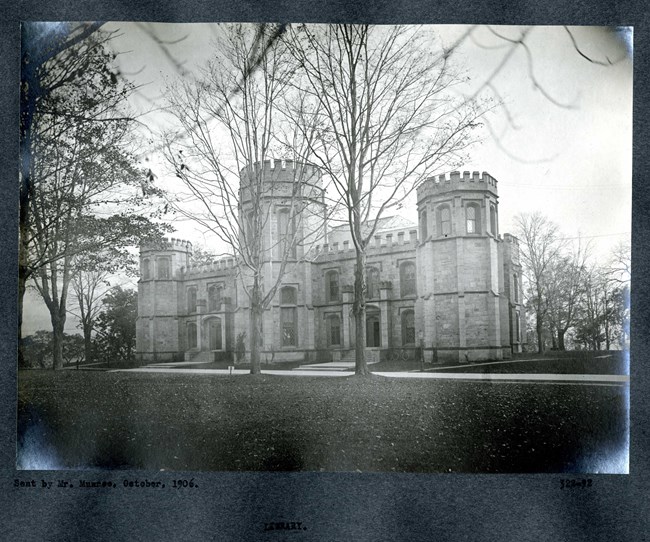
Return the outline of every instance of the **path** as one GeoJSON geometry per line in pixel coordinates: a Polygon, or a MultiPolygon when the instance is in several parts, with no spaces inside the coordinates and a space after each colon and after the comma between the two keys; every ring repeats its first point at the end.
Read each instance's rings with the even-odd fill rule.
{"type": "MultiPolygon", "coordinates": [[[[597,374],[571,374],[503,373],[474,373],[404,371],[400,372],[373,372],[374,375],[392,378],[405,378],[443,380],[457,380],[503,382],[552,382],[561,383],[622,385],[629,384],[629,376],[623,375],[597,374]]],[[[352,376],[354,367],[354,362],[330,362],[300,367],[292,370],[262,370],[261,374],[283,376],[312,376],[333,377],[352,376]]],[[[123,372],[174,373],[182,374],[227,375],[236,376],[250,374],[248,369],[192,369],[183,367],[185,363],[174,363],[172,364],[158,364],[132,369],[118,369],[114,371],[123,372]]],[[[444,369],[452,369],[451,366],[444,369]]],[[[485,364],[475,364],[480,366],[485,364]]]]}

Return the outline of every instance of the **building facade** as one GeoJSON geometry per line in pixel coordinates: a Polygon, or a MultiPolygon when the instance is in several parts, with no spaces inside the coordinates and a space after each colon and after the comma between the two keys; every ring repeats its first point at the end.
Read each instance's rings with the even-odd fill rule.
{"type": "MultiPolygon", "coordinates": [[[[492,359],[507,359],[522,349],[524,315],[521,296],[521,271],[518,242],[513,235],[499,233],[497,181],[487,173],[454,172],[427,180],[417,188],[418,225],[400,216],[382,218],[377,225],[373,242],[367,249],[366,346],[369,360],[414,357],[417,347],[423,347],[425,361],[461,362],[492,359]]],[[[262,319],[262,362],[299,361],[305,363],[354,359],[354,319],[352,313],[355,253],[346,225],[328,229],[324,211],[322,179],[314,167],[300,181],[309,188],[301,196],[310,203],[299,210],[306,219],[294,222],[285,190],[276,187],[289,186],[302,166],[289,162],[268,161],[262,164],[270,190],[264,200],[264,284],[267,292],[276,282],[283,254],[288,258],[275,296],[262,319]],[[308,227],[319,236],[293,235],[301,241],[284,252],[283,241],[290,229],[308,227]]],[[[239,335],[249,353],[249,306],[244,284],[247,279],[233,257],[200,266],[191,266],[192,243],[174,238],[161,246],[140,248],[141,272],[138,301],[137,350],[141,362],[233,360],[239,335]]],[[[241,217],[247,215],[246,171],[242,171],[241,217]]]]}

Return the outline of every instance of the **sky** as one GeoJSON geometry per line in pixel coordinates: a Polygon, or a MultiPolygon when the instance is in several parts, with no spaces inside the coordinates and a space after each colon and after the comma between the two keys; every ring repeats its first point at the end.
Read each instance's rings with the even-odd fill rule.
{"type": "MultiPolygon", "coordinates": [[[[558,225],[565,238],[590,240],[594,260],[604,263],[611,249],[619,242],[629,242],[631,233],[632,163],[632,32],[625,29],[613,30],[595,27],[570,27],[571,35],[562,27],[532,27],[526,37],[527,51],[520,46],[498,70],[509,50],[507,39],[517,39],[524,29],[517,27],[477,27],[455,50],[452,60],[471,79],[457,91],[470,97],[479,89],[482,97],[495,97],[492,87],[503,102],[488,118],[483,130],[483,141],[471,150],[469,160],[461,170],[486,171],[498,180],[501,232],[513,232],[516,214],[540,211],[558,225]]],[[[105,29],[118,31],[113,41],[122,73],[139,87],[129,106],[141,115],[143,158],[156,174],[160,187],[173,187],[174,180],[156,153],[156,133],[170,125],[170,117],[164,111],[165,85],[177,77],[192,78],[213,53],[211,41],[220,28],[215,24],[107,23],[105,29]]],[[[50,327],[47,312],[32,296],[26,307],[24,334],[50,327]]],[[[431,27],[445,46],[457,43],[469,30],[464,26],[431,27]]],[[[175,222],[176,236],[203,244],[209,242],[191,223],[175,222]]],[[[76,324],[71,317],[68,327],[72,332],[76,324]]]]}
{"type": "MultiPolygon", "coordinates": [[[[570,36],[563,27],[533,27],[527,37],[531,61],[520,47],[497,74],[493,75],[507,51],[508,43],[485,27],[479,27],[457,48],[453,60],[472,80],[458,91],[469,96],[489,80],[505,104],[489,117],[483,131],[484,141],[471,150],[470,159],[462,169],[487,171],[499,181],[500,207],[500,232],[513,231],[515,214],[541,211],[557,224],[567,237],[593,238],[594,252],[603,256],[615,244],[631,235],[632,124],[632,85],[631,32],[618,32],[596,27],[574,27],[570,29],[580,51],[596,61],[612,61],[613,65],[602,66],[583,58],[572,43],[570,36]],[[548,97],[535,88],[535,81],[548,97]],[[509,126],[508,113],[515,126],[509,126]]],[[[195,24],[173,25],[166,24],[138,25],[131,23],[111,23],[108,28],[119,29],[119,36],[114,42],[125,72],[140,88],[132,104],[137,111],[154,110],[145,115],[145,124],[154,131],[168,126],[170,117],[162,112],[166,82],[178,77],[179,63],[190,78],[212,55],[211,40],[219,31],[216,25],[195,24]],[[163,51],[152,35],[170,42],[163,51]]],[[[446,47],[455,44],[467,31],[468,27],[447,25],[432,27],[446,47]]],[[[515,38],[521,35],[522,27],[492,27],[502,37],[515,38]]],[[[180,233],[197,234],[190,225],[178,225],[180,233]]],[[[161,173],[160,183],[165,184],[164,167],[161,163],[155,173],[161,173]]],[[[495,97],[491,90],[483,88],[482,97],[495,97]]]]}

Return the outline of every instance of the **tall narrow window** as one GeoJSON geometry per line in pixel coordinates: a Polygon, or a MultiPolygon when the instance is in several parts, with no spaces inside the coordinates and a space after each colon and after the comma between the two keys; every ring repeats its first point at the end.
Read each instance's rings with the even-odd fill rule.
{"type": "Polygon", "coordinates": [[[328,302],[337,302],[340,300],[339,295],[339,275],[338,271],[331,270],[326,273],[326,297],[328,302]]]}
{"type": "Polygon", "coordinates": [[[405,261],[400,266],[400,291],[402,297],[416,295],[416,271],[415,264],[411,261],[405,261]]]}
{"type": "Polygon", "coordinates": [[[497,228],[497,224],[496,209],[494,205],[490,205],[490,230],[492,234],[496,237],[498,233],[497,228]]]}
{"type": "Polygon", "coordinates": [[[282,258],[286,256],[290,258],[296,258],[295,233],[295,221],[290,215],[289,209],[281,209],[278,213],[277,217],[278,231],[278,237],[279,257],[282,258]]]}
{"type": "Polygon", "coordinates": [[[420,230],[421,238],[423,242],[427,239],[428,235],[428,231],[427,214],[426,210],[423,210],[420,215],[420,230]]]}
{"type": "Polygon", "coordinates": [[[281,323],[282,345],[284,347],[297,345],[296,328],[296,307],[281,307],[281,323]]]}
{"type": "Polygon", "coordinates": [[[341,323],[339,315],[331,315],[327,317],[328,337],[328,342],[329,346],[341,346],[341,323]]]}
{"type": "Polygon", "coordinates": [[[169,258],[160,258],[156,260],[157,268],[157,278],[161,280],[165,280],[169,279],[171,275],[170,270],[170,263],[169,258]]]}
{"type": "Polygon", "coordinates": [[[187,324],[187,339],[188,349],[193,349],[197,347],[197,327],[196,323],[191,322],[187,324]]]}
{"type": "Polygon", "coordinates": [[[517,274],[513,274],[513,298],[515,303],[519,303],[519,283],[517,274]]]}
{"type": "Polygon", "coordinates": [[[187,307],[188,313],[197,313],[197,291],[196,287],[190,287],[187,291],[187,307]]]}
{"type": "Polygon", "coordinates": [[[297,301],[297,296],[296,289],[292,287],[283,287],[280,292],[280,320],[281,346],[286,347],[297,346],[298,342],[297,335],[297,310],[295,306],[297,301]],[[285,306],[287,305],[295,305],[293,306],[285,306]]]}
{"type": "Polygon", "coordinates": [[[468,204],[466,208],[466,229],[468,234],[473,234],[480,233],[479,224],[480,224],[479,215],[479,207],[475,204],[468,204]]]}
{"type": "Polygon", "coordinates": [[[208,311],[213,312],[219,310],[221,302],[221,287],[217,285],[210,285],[208,289],[208,311]]]}
{"type": "Polygon", "coordinates": [[[521,342],[521,338],[520,319],[520,312],[516,310],[515,317],[515,341],[519,343],[521,342]]]}
{"type": "Polygon", "coordinates": [[[410,345],[415,344],[415,329],[414,310],[404,310],[401,315],[402,339],[402,345],[410,345]]]}
{"type": "Polygon", "coordinates": [[[438,236],[446,237],[451,234],[451,214],[450,209],[448,205],[445,205],[438,208],[437,213],[437,218],[438,236]]]}
{"type": "Polygon", "coordinates": [[[142,276],[142,280],[148,280],[151,278],[150,267],[150,260],[145,258],[142,262],[142,268],[141,272],[142,276]]]}
{"type": "Polygon", "coordinates": [[[252,242],[255,236],[256,227],[255,222],[255,215],[252,211],[245,213],[245,222],[244,226],[245,230],[245,242],[250,245],[252,242]]]}
{"type": "Polygon", "coordinates": [[[373,299],[379,297],[379,272],[377,268],[372,267],[367,269],[366,277],[367,289],[367,293],[368,299],[373,299]]]}

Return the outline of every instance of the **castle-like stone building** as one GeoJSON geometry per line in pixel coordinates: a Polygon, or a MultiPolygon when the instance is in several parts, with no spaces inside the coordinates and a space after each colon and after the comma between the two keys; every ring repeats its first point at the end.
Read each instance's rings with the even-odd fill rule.
{"type": "MultiPolygon", "coordinates": [[[[382,218],[376,226],[375,237],[367,252],[367,286],[366,345],[369,359],[379,360],[396,356],[413,357],[418,346],[424,347],[425,360],[469,361],[508,358],[522,348],[523,313],[518,242],[512,234],[499,234],[497,181],[487,173],[453,172],[426,181],[417,188],[418,225],[400,216],[382,218]]],[[[264,315],[262,325],[262,362],[275,362],[291,360],[304,362],[353,359],[354,323],[352,313],[355,253],[347,226],[327,227],[321,175],[317,169],[292,163],[267,161],[263,165],[269,185],[274,187],[264,199],[263,209],[267,217],[264,236],[266,251],[263,274],[266,291],[275,283],[280,266],[281,240],[292,222],[283,185],[290,186],[298,169],[304,177],[301,183],[308,188],[300,195],[310,202],[309,218],[298,222],[298,227],[320,232],[317,243],[307,235],[294,236],[303,240],[289,251],[289,257],[277,293],[264,315]]],[[[191,266],[192,243],[173,238],[162,246],[141,248],[141,274],[138,299],[137,350],[142,362],[184,360],[233,360],[238,335],[246,332],[246,349],[249,353],[249,303],[242,282],[246,280],[233,257],[200,266],[191,266]]],[[[240,215],[248,213],[246,169],[242,173],[240,215]]]]}

